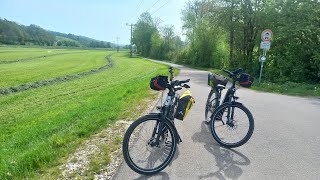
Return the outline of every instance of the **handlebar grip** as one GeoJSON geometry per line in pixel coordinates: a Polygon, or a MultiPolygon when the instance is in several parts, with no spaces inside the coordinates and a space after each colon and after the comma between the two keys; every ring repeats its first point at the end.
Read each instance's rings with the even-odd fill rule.
{"type": "Polygon", "coordinates": [[[221,69],[231,77],[233,76],[233,73],[225,69],[221,69]]]}
{"type": "Polygon", "coordinates": [[[238,74],[243,72],[242,68],[238,68],[240,69],[235,70],[233,73],[237,75],[238,74]]]}
{"type": "Polygon", "coordinates": [[[187,83],[191,80],[189,79],[181,81],[180,80],[180,84],[187,83]]]}

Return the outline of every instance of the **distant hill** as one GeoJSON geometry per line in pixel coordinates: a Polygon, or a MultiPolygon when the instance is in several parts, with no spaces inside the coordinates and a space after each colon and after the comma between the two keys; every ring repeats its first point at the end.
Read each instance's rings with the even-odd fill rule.
{"type": "Polygon", "coordinates": [[[76,41],[80,44],[85,47],[90,47],[107,48],[111,48],[112,46],[113,45],[109,42],[104,41],[100,41],[90,38],[83,36],[79,36],[72,34],[68,33],[70,34],[63,33],[52,31],[47,31],[49,32],[53,35],[57,37],[62,37],[70,39],[76,41]]]}
{"type": "Polygon", "coordinates": [[[21,25],[15,22],[0,18],[0,44],[23,45],[29,45],[52,46],[58,46],[81,47],[105,48],[110,48],[114,45],[109,42],[97,40],[83,36],[79,36],[71,34],[62,33],[53,31],[49,31],[44,29],[39,26],[32,24],[28,26],[21,25]]]}

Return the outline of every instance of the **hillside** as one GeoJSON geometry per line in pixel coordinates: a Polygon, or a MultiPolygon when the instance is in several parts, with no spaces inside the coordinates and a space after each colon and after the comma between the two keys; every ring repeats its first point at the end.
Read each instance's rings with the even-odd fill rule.
{"type": "Polygon", "coordinates": [[[83,36],[78,36],[73,34],[69,34],[52,31],[46,30],[36,25],[32,24],[28,26],[22,25],[15,22],[0,18],[0,44],[17,45],[29,45],[52,46],[59,46],[78,47],[82,47],[105,48],[109,48],[113,46],[110,42],[102,41],[97,40],[83,36]]]}

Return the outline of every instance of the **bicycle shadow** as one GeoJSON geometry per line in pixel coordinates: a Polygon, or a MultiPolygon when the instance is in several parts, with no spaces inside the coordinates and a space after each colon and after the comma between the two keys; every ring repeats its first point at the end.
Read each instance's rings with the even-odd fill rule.
{"type": "Polygon", "coordinates": [[[140,177],[133,179],[136,180],[142,180],[153,179],[162,180],[166,180],[170,179],[168,174],[165,172],[160,172],[154,175],[150,176],[141,175],[140,177]]]}
{"type": "Polygon", "coordinates": [[[244,155],[238,151],[221,147],[218,143],[216,143],[212,137],[208,138],[208,136],[211,136],[211,132],[209,126],[208,126],[203,122],[202,121],[201,127],[201,131],[196,133],[192,136],[192,141],[197,142],[204,143],[204,147],[209,153],[213,154],[216,161],[216,165],[218,168],[218,170],[214,172],[208,173],[209,174],[199,176],[199,179],[206,178],[212,179],[214,177],[221,180],[230,179],[237,179],[242,175],[243,171],[240,166],[246,166],[250,164],[250,160],[244,155]]]}
{"type": "MultiPolygon", "coordinates": [[[[157,180],[166,180],[170,179],[168,174],[165,172],[160,172],[153,175],[148,176],[144,175],[142,175],[139,177],[134,180],[156,179],[157,180]]],[[[163,158],[161,155],[160,156],[156,154],[150,154],[150,155],[148,159],[148,164],[152,167],[154,162],[155,162],[160,159],[163,158]]],[[[180,153],[179,151],[179,147],[177,145],[177,148],[175,154],[173,158],[169,164],[168,166],[171,166],[173,162],[177,159],[180,153]]],[[[161,154],[163,153],[159,153],[161,154]]]]}

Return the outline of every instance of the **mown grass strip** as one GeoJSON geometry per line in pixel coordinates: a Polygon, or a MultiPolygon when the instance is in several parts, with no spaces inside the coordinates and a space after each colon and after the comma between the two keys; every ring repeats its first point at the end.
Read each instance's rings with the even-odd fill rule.
{"type": "MultiPolygon", "coordinates": [[[[67,54],[60,56],[49,57],[43,58],[45,60],[30,61],[8,64],[4,64],[0,65],[0,77],[1,79],[0,84],[0,88],[14,87],[20,85],[53,78],[65,76],[71,74],[75,74],[79,73],[93,69],[98,68],[106,64],[105,57],[109,52],[103,51],[82,51],[87,53],[75,54],[67,54]]],[[[0,53],[0,58],[2,55],[0,53]]]]}
{"type": "Polygon", "coordinates": [[[14,63],[27,61],[39,59],[48,57],[59,56],[68,54],[83,53],[85,52],[70,52],[68,53],[58,53],[54,54],[46,55],[37,56],[28,58],[21,59],[11,60],[4,60],[0,61],[0,64],[9,64],[14,63]]]}
{"type": "Polygon", "coordinates": [[[111,55],[107,55],[105,59],[107,60],[107,64],[101,67],[97,68],[87,71],[75,74],[67,75],[62,77],[58,77],[51,79],[43,80],[35,82],[24,84],[12,87],[4,88],[0,88],[0,95],[8,95],[8,94],[20,92],[35,88],[40,88],[38,87],[46,86],[58,83],[60,83],[76,79],[83,77],[81,76],[86,76],[91,74],[98,73],[112,67],[112,62],[111,55]]]}
{"type": "Polygon", "coordinates": [[[20,179],[29,178],[42,171],[53,166],[62,158],[73,152],[82,141],[91,135],[107,127],[118,119],[130,119],[136,106],[140,106],[142,100],[152,96],[150,92],[149,85],[150,78],[160,74],[168,74],[167,70],[167,66],[145,61],[139,58],[127,58],[125,54],[113,54],[113,67],[108,70],[63,83],[43,87],[0,97],[0,179],[20,179]]]}
{"type": "Polygon", "coordinates": [[[14,61],[22,59],[26,59],[39,56],[47,56],[53,54],[61,53],[78,52],[86,52],[82,50],[56,49],[50,49],[30,48],[19,48],[5,47],[1,47],[0,45],[0,62],[5,61],[14,61]]]}

